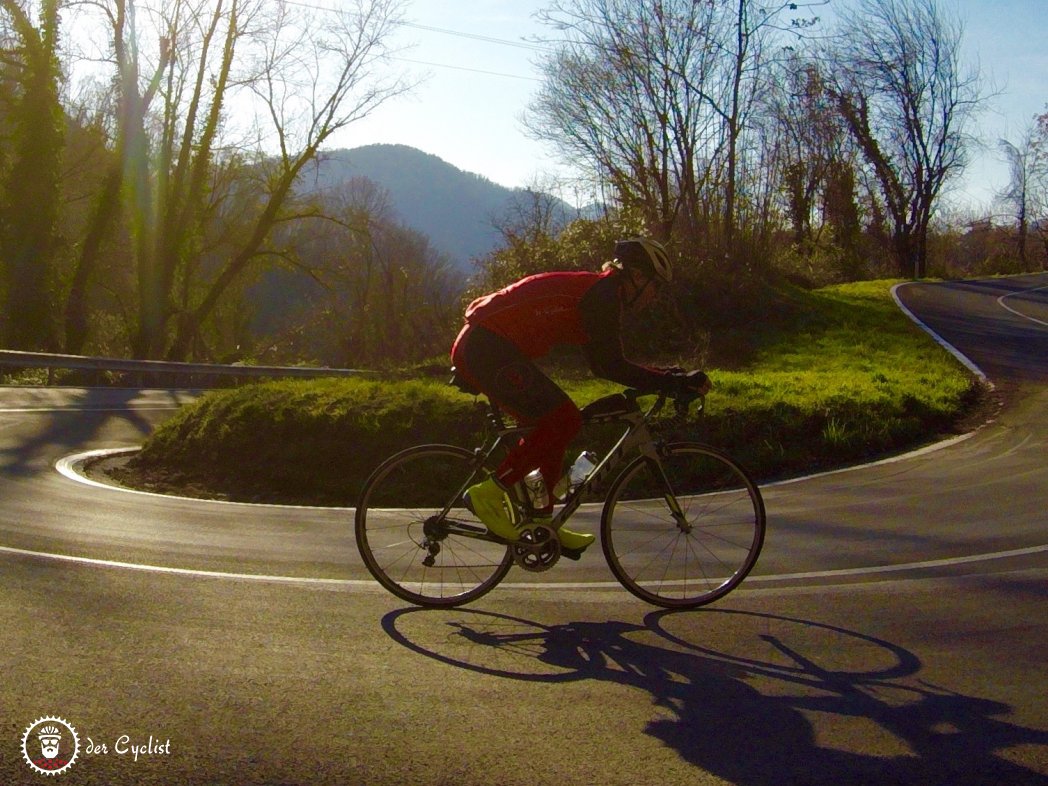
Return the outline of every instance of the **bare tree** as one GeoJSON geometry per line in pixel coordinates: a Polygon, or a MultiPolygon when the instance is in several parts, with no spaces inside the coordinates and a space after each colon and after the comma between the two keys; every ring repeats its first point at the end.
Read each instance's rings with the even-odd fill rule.
{"type": "MultiPolygon", "coordinates": [[[[763,0],[735,0],[730,5],[730,16],[723,21],[730,32],[721,43],[719,55],[729,66],[719,94],[708,94],[700,87],[689,84],[689,89],[698,92],[721,119],[725,138],[726,175],[724,181],[724,246],[729,255],[734,253],[739,211],[743,141],[761,93],[771,88],[770,45],[779,27],[778,20],[783,11],[797,11],[798,3],[763,0]]],[[[796,31],[807,25],[797,24],[796,31]]]]}
{"type": "Polygon", "coordinates": [[[737,229],[744,206],[755,220],[766,214],[767,178],[760,177],[768,158],[754,121],[759,95],[771,84],[772,43],[784,29],[803,30],[805,23],[791,28],[780,24],[787,14],[813,4],[749,0],[726,2],[694,2],[690,0],[559,0],[543,16],[560,35],[544,65],[546,81],[531,109],[528,126],[537,137],[552,142],[566,158],[589,165],[610,187],[623,213],[660,237],[676,239],[691,255],[719,259],[734,256],[737,229]]]}
{"type": "Polygon", "coordinates": [[[860,200],[863,195],[862,183],[858,179],[861,156],[831,95],[826,89],[820,63],[804,52],[791,53],[777,64],[780,77],[767,93],[765,114],[779,153],[775,160],[776,183],[793,238],[793,250],[803,258],[814,259],[816,249],[831,254],[821,257],[833,260],[836,274],[847,280],[859,278],[865,270],[861,242],[862,230],[860,200]]]}
{"type": "MultiPolygon", "coordinates": [[[[201,347],[201,330],[237,282],[268,260],[282,259],[286,251],[273,243],[277,228],[300,218],[317,217],[316,207],[300,198],[295,184],[330,136],[409,87],[403,79],[383,68],[387,41],[396,23],[401,0],[351,0],[331,9],[279,0],[108,0],[100,4],[112,36],[112,59],[121,121],[116,126],[114,145],[118,165],[100,196],[92,232],[102,238],[115,219],[114,194],[129,217],[137,275],[137,315],[132,333],[132,351],[136,356],[184,359],[201,347]]],[[[90,275],[92,261],[82,259],[83,279],[90,275]]],[[[97,258],[99,243],[92,242],[89,251],[97,258]]]]}
{"type": "Polygon", "coordinates": [[[552,142],[566,158],[587,163],[610,185],[624,210],[638,213],[649,230],[668,238],[680,220],[697,214],[694,203],[711,171],[707,165],[716,145],[716,128],[702,97],[692,86],[709,84],[718,70],[715,4],[669,0],[577,0],[571,3],[556,2],[543,18],[562,35],[544,64],[546,80],[532,107],[527,124],[536,137],[552,142]]]}
{"type": "Polygon", "coordinates": [[[308,344],[311,353],[327,363],[347,365],[378,365],[422,359],[446,352],[451,331],[461,320],[460,294],[465,281],[445,257],[434,249],[426,237],[396,221],[387,193],[367,178],[353,178],[319,195],[329,220],[311,226],[299,221],[288,240],[299,247],[299,256],[316,260],[307,270],[299,266],[290,280],[286,273],[281,280],[310,281],[297,309],[282,321],[283,335],[277,342],[293,341],[308,344]]]}
{"type": "Polygon", "coordinates": [[[899,272],[921,278],[926,273],[928,229],[938,198],[946,184],[966,166],[966,130],[983,100],[977,68],[964,69],[960,60],[963,26],[957,18],[948,17],[936,0],[871,0],[841,11],[838,38],[826,54],[826,81],[850,130],[876,176],[892,226],[892,243],[899,272]]]}
{"type": "Polygon", "coordinates": [[[843,155],[843,140],[846,134],[836,108],[828,98],[818,66],[799,54],[793,52],[781,65],[781,77],[769,94],[767,105],[768,120],[773,124],[781,150],[777,161],[795,246],[802,251],[810,249],[817,233],[816,216],[820,190],[824,188],[831,169],[843,155]]]}
{"type": "Polygon", "coordinates": [[[1048,270],[1048,111],[1036,117],[1031,133],[1030,158],[1031,175],[1029,195],[1033,226],[1035,226],[1043,244],[1042,270],[1048,270]]]}
{"type": "Polygon", "coordinates": [[[1036,186],[1039,173],[1039,162],[1036,155],[1034,129],[1030,128],[1026,131],[1018,144],[1002,138],[998,143],[998,147],[1009,169],[1009,183],[998,193],[998,198],[1008,207],[1015,219],[1017,234],[1016,250],[1023,269],[1027,266],[1027,245],[1036,186]]]}
{"type": "Polygon", "coordinates": [[[548,181],[517,191],[502,214],[493,216],[490,223],[502,238],[502,245],[477,263],[485,279],[483,287],[497,289],[527,275],[559,269],[571,268],[578,264],[578,260],[563,260],[559,254],[556,239],[569,223],[570,217],[564,203],[553,194],[555,183],[548,181]]]}
{"type": "Polygon", "coordinates": [[[181,311],[169,357],[181,357],[187,352],[194,337],[228,287],[251,265],[279,251],[266,246],[272,229],[280,223],[317,215],[312,205],[296,206],[294,187],[306,165],[315,159],[329,136],[371,112],[379,104],[408,88],[402,80],[376,78],[375,72],[385,55],[384,43],[397,19],[398,0],[355,0],[336,12],[320,12],[299,6],[265,3],[270,15],[253,30],[257,71],[245,75],[245,83],[260,110],[258,129],[266,128],[276,143],[279,153],[273,157],[257,155],[259,169],[264,175],[265,188],[256,213],[251,218],[251,230],[218,273],[206,285],[202,296],[193,306],[181,311]]]}

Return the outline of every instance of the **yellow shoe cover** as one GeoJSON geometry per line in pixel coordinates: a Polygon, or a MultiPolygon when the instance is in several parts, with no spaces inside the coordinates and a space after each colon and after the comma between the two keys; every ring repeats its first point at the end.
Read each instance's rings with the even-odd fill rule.
{"type": "Polygon", "coordinates": [[[557,532],[562,548],[574,551],[581,551],[587,547],[595,541],[595,535],[591,534],[574,532],[562,527],[557,532]]]}
{"type": "Polygon", "coordinates": [[[515,541],[519,539],[519,532],[514,524],[511,516],[512,504],[506,493],[496,482],[493,477],[469,488],[464,495],[467,504],[491,533],[506,540],[515,541]]]}

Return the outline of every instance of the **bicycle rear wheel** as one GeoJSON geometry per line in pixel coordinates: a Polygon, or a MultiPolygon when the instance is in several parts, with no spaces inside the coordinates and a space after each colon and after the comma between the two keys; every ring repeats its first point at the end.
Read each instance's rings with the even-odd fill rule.
{"type": "Polygon", "coordinates": [[[734,460],[713,448],[695,443],[677,443],[661,448],[658,460],[643,455],[632,461],[614,482],[607,496],[601,520],[602,547],[611,570],[626,589],[647,602],[670,608],[692,608],[716,601],[738,586],[754,566],[763,544],[765,529],[765,509],[758,487],[734,460]]]}
{"type": "Polygon", "coordinates": [[[475,454],[462,448],[445,445],[422,445],[402,451],[383,462],[365,483],[356,512],[355,531],[358,548],[365,565],[377,581],[396,596],[423,607],[448,607],[467,603],[487,593],[502,580],[514,562],[507,544],[491,540],[483,523],[465,507],[461,496],[468,484],[478,481],[475,454]]]}

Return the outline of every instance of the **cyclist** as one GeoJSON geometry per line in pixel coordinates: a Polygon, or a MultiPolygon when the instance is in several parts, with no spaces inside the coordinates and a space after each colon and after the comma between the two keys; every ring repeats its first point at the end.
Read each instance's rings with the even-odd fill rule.
{"type": "MultiPolygon", "coordinates": [[[[507,491],[537,468],[550,491],[562,474],[565,451],[583,424],[580,411],[563,390],[539,369],[533,360],[545,356],[554,345],[580,345],[594,375],[632,388],[676,394],[688,390],[705,394],[711,385],[705,374],[686,376],[683,371],[652,369],[632,363],[624,357],[621,339],[622,312],[643,309],[652,303],[660,289],[672,282],[672,270],[666,249],[653,239],[638,237],[616,242],[612,259],[601,272],[556,272],[533,275],[470,303],[465,313],[465,324],[450,353],[459,374],[531,430],[507,455],[491,477],[467,489],[467,503],[491,532],[509,541],[518,539],[523,522],[516,521],[507,491]]],[[[560,528],[558,533],[564,555],[577,560],[596,536],[560,528]]],[[[549,505],[537,513],[539,523],[552,517],[552,492],[549,505]]]]}

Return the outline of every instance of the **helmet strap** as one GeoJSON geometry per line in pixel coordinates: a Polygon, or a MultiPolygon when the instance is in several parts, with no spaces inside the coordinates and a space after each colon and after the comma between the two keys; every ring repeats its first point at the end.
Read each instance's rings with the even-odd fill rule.
{"type": "Polygon", "coordinates": [[[640,298],[653,282],[653,278],[646,276],[642,286],[637,283],[632,271],[624,270],[622,272],[629,284],[633,290],[633,295],[624,300],[624,304],[627,308],[631,308],[640,298]]]}

